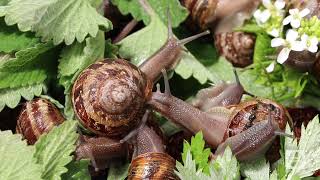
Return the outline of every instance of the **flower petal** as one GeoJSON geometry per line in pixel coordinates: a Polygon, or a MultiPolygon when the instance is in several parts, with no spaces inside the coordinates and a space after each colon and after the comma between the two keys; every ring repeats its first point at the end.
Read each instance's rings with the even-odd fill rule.
{"type": "Polygon", "coordinates": [[[312,37],[310,40],[311,47],[312,46],[317,46],[319,42],[317,38],[316,37],[312,37]]]}
{"type": "Polygon", "coordinates": [[[272,30],[268,32],[268,34],[274,37],[279,37],[279,30],[274,28],[272,30]]]}
{"type": "Polygon", "coordinates": [[[273,71],[275,67],[275,62],[272,62],[266,69],[267,72],[269,73],[273,72],[273,71]]]}
{"type": "Polygon", "coordinates": [[[276,47],[283,46],[285,44],[285,40],[281,38],[275,38],[271,40],[271,47],[276,47]]]}
{"type": "Polygon", "coordinates": [[[300,26],[300,20],[298,19],[294,19],[293,17],[293,21],[292,19],[290,23],[293,28],[299,28],[300,26]]]}
{"type": "Polygon", "coordinates": [[[278,63],[283,64],[288,58],[291,50],[288,48],[283,48],[278,55],[277,60],[278,63]]]}
{"type": "Polygon", "coordinates": [[[304,43],[300,41],[293,41],[291,42],[290,43],[290,49],[296,51],[303,51],[306,47],[305,43],[304,43]]]}
{"type": "Polygon", "coordinates": [[[267,8],[271,5],[271,0],[262,0],[263,5],[267,8]]]}
{"type": "Polygon", "coordinates": [[[280,10],[284,8],[285,6],[285,2],[282,0],[276,0],[275,4],[274,4],[277,9],[280,10]]]}
{"type": "Polygon", "coordinates": [[[307,42],[309,38],[309,36],[308,35],[304,33],[301,37],[302,42],[308,43],[307,42]]]}
{"type": "Polygon", "coordinates": [[[289,41],[295,41],[298,37],[299,36],[298,32],[292,29],[289,29],[286,34],[286,40],[289,41]]]}
{"type": "Polygon", "coordinates": [[[308,47],[308,51],[313,52],[311,53],[316,53],[318,50],[318,46],[316,45],[312,45],[308,47]]]}
{"type": "Polygon", "coordinates": [[[296,8],[292,9],[290,9],[289,12],[289,14],[294,15],[294,14],[298,14],[299,12],[300,11],[296,8]]]}
{"type": "Polygon", "coordinates": [[[307,8],[304,9],[300,12],[299,13],[300,17],[304,17],[310,13],[310,10],[307,8]]]}
{"type": "Polygon", "coordinates": [[[286,17],[283,21],[283,25],[287,25],[288,24],[293,20],[293,16],[290,15],[286,17]]]}
{"type": "Polygon", "coordinates": [[[271,16],[271,12],[267,9],[265,10],[261,13],[260,21],[263,23],[267,22],[268,20],[271,16]]]}

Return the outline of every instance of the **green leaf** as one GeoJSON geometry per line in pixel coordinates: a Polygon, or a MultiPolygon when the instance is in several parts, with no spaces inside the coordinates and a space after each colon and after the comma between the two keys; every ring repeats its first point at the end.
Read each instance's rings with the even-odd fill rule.
{"type": "Polygon", "coordinates": [[[176,167],[177,171],[175,171],[179,178],[183,180],[208,180],[213,179],[200,171],[202,170],[197,170],[196,166],[196,162],[192,159],[192,156],[190,151],[189,150],[186,154],[184,165],[177,161],[176,163],[176,167]]]}
{"type": "Polygon", "coordinates": [[[107,180],[125,180],[127,178],[128,174],[128,172],[130,164],[128,163],[123,164],[119,166],[114,164],[115,163],[111,164],[111,166],[108,171],[108,175],[107,180]]]}
{"type": "MultiPolygon", "coordinates": [[[[286,171],[288,175],[287,178],[289,180],[294,178],[294,176],[298,176],[300,178],[311,176],[316,170],[320,169],[320,159],[318,158],[320,155],[320,148],[319,150],[320,142],[320,128],[319,117],[317,116],[311,121],[310,121],[306,128],[302,127],[301,130],[301,135],[300,140],[298,144],[296,139],[292,139],[288,137],[285,138],[285,161],[286,171]]],[[[289,127],[287,125],[286,132],[292,134],[289,127]]]]}
{"type": "Polygon", "coordinates": [[[5,16],[5,20],[8,25],[17,24],[19,29],[22,31],[35,31],[37,36],[41,36],[43,41],[51,41],[52,39],[55,45],[59,44],[64,41],[68,45],[72,44],[76,38],[78,42],[82,42],[88,34],[95,38],[99,30],[99,29],[106,30],[112,29],[112,25],[110,21],[99,14],[91,5],[89,1],[85,0],[45,0],[47,1],[39,0],[13,0],[6,6],[0,7],[0,16],[5,16]]]}
{"type": "Polygon", "coordinates": [[[59,61],[58,70],[59,84],[63,85],[65,89],[64,93],[65,93],[66,97],[65,102],[65,107],[64,111],[68,118],[73,118],[73,110],[71,102],[70,95],[71,88],[78,75],[88,66],[98,60],[103,58],[105,50],[105,45],[104,34],[101,30],[95,38],[87,38],[85,42],[81,43],[76,42],[73,44],[64,48],[61,54],[61,58],[59,61]]]}
{"type": "Polygon", "coordinates": [[[0,0],[0,6],[3,6],[8,4],[9,0],[0,0]]]}
{"type": "Polygon", "coordinates": [[[9,88],[14,88],[19,87],[36,84],[44,82],[47,78],[51,76],[55,70],[53,67],[55,66],[56,53],[55,48],[45,53],[41,54],[37,56],[34,55],[34,59],[28,59],[29,52],[24,50],[24,54],[20,53],[22,51],[19,51],[19,57],[11,59],[4,63],[2,67],[0,65],[0,89],[9,88]],[[19,64],[24,64],[20,67],[19,64]]]}
{"type": "MultiPolygon", "coordinates": [[[[184,21],[188,16],[188,11],[185,7],[181,6],[180,2],[177,0],[161,0],[163,1],[155,0],[147,0],[151,6],[155,11],[161,19],[162,21],[166,23],[168,18],[167,15],[167,9],[169,8],[170,15],[172,18],[172,26],[174,27],[178,27],[180,23],[184,21]]],[[[128,0],[112,0],[112,3],[118,7],[121,13],[126,15],[130,13],[134,18],[135,19],[139,21],[142,20],[145,24],[149,24],[150,20],[149,16],[142,7],[138,1],[128,0]]]]}
{"type": "Polygon", "coordinates": [[[232,152],[230,148],[228,146],[225,150],[223,155],[222,156],[218,156],[216,160],[212,163],[213,168],[211,168],[210,172],[211,174],[215,174],[215,178],[213,179],[235,180],[237,179],[240,180],[240,167],[235,156],[232,155],[232,152]]]}
{"type": "Polygon", "coordinates": [[[0,111],[2,111],[5,106],[8,106],[10,108],[15,108],[19,103],[22,97],[27,100],[30,100],[34,98],[34,96],[40,96],[40,95],[45,87],[43,84],[36,84],[34,85],[21,87],[17,88],[13,88],[11,89],[9,88],[0,90],[0,111]]]}
{"type": "Polygon", "coordinates": [[[71,120],[66,120],[64,123],[54,128],[47,134],[42,135],[36,143],[35,146],[35,150],[34,157],[38,163],[43,167],[44,171],[41,177],[44,179],[61,179],[60,175],[67,172],[67,167],[65,167],[68,163],[72,161],[73,157],[71,154],[76,149],[75,143],[78,138],[78,134],[76,132],[77,121],[71,120]]]}
{"type": "MultiPolygon", "coordinates": [[[[120,56],[126,59],[130,59],[133,64],[139,65],[146,60],[152,55],[158,51],[165,43],[168,35],[167,28],[157,15],[153,14],[151,17],[151,21],[149,25],[137,32],[127,37],[117,44],[120,46],[119,51],[120,56]],[[133,43],[136,46],[132,46],[133,43]]],[[[175,69],[175,72],[185,79],[189,78],[192,76],[197,79],[200,83],[204,84],[208,80],[214,80],[210,72],[190,53],[183,50],[180,62],[175,69]]]]}
{"type": "Polygon", "coordinates": [[[63,174],[62,173],[61,179],[66,180],[90,180],[91,178],[91,177],[88,170],[88,165],[90,164],[90,160],[84,159],[80,159],[82,160],[76,161],[74,160],[69,163],[66,167],[68,169],[67,173],[63,174]]]}
{"type": "Polygon", "coordinates": [[[13,52],[19,51],[26,48],[31,47],[38,43],[39,43],[39,38],[33,37],[35,36],[31,33],[27,32],[27,33],[20,32],[15,26],[7,26],[2,18],[0,18],[0,52],[10,53],[13,52]]]}
{"type": "Polygon", "coordinates": [[[257,180],[255,179],[264,180],[269,180],[269,178],[270,166],[268,162],[266,162],[265,158],[261,158],[250,162],[240,163],[241,171],[242,176],[249,180],[257,180]]]}
{"type": "Polygon", "coordinates": [[[1,153],[0,159],[1,163],[0,164],[0,179],[7,180],[19,180],[17,179],[26,180],[36,180],[41,179],[41,173],[42,171],[41,166],[35,163],[32,155],[34,150],[34,146],[27,146],[26,141],[22,141],[22,135],[14,134],[10,131],[0,131],[0,155],[1,153]]]}
{"type": "Polygon", "coordinates": [[[40,97],[46,99],[55,105],[57,108],[62,109],[65,107],[57,100],[50,96],[46,95],[40,95],[40,97]]]}
{"type": "Polygon", "coordinates": [[[191,146],[186,140],[184,143],[182,157],[183,162],[186,163],[186,157],[188,152],[191,152],[193,159],[194,159],[197,166],[197,169],[202,171],[207,174],[209,174],[209,156],[211,152],[209,147],[205,149],[205,141],[204,141],[202,132],[200,132],[195,135],[195,136],[191,138],[191,146]]]}
{"type": "Polygon", "coordinates": [[[249,33],[254,33],[256,34],[263,33],[265,32],[263,28],[254,23],[248,23],[244,25],[244,26],[236,28],[235,30],[237,31],[241,31],[249,33]]]}

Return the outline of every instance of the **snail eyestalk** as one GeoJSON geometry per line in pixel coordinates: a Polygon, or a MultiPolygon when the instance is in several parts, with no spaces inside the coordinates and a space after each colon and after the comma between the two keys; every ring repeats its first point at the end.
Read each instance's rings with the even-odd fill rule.
{"type": "Polygon", "coordinates": [[[194,40],[206,35],[210,34],[210,31],[207,30],[207,31],[202,32],[198,34],[192,36],[178,41],[179,46],[180,45],[184,45],[194,40]]]}
{"type": "Polygon", "coordinates": [[[162,69],[162,71],[165,87],[165,94],[169,96],[171,95],[170,86],[169,81],[166,70],[164,69],[162,69]]]}
{"type": "Polygon", "coordinates": [[[120,143],[122,143],[126,142],[137,135],[142,128],[144,127],[147,121],[150,111],[151,110],[146,110],[146,111],[143,116],[141,122],[137,128],[133,130],[127,135],[124,138],[120,140],[120,143]]]}

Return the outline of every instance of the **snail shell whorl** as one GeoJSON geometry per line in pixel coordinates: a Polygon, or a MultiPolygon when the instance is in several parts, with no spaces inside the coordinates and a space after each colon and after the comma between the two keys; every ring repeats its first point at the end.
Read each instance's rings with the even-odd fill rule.
{"type": "Polygon", "coordinates": [[[267,99],[259,99],[257,100],[252,100],[241,103],[236,107],[231,116],[231,119],[229,127],[229,137],[236,135],[251,127],[252,125],[257,123],[268,119],[269,108],[271,107],[271,116],[278,124],[280,129],[284,130],[286,126],[287,121],[289,120],[287,111],[279,104],[267,99]]]}
{"type": "Polygon", "coordinates": [[[160,179],[173,180],[178,179],[178,178],[174,172],[175,166],[175,161],[172,157],[165,153],[156,153],[152,152],[154,153],[147,153],[140,155],[134,159],[133,160],[129,169],[128,179],[131,180],[152,179],[156,179],[156,180],[160,179]]]}
{"type": "Polygon", "coordinates": [[[57,108],[50,102],[47,100],[38,98],[31,101],[25,103],[19,116],[17,121],[16,132],[22,134],[25,139],[27,139],[28,144],[34,144],[37,140],[43,133],[47,133],[55,126],[61,124],[64,120],[64,118],[57,108]]]}
{"type": "Polygon", "coordinates": [[[235,66],[240,67],[244,67],[251,64],[254,61],[252,60],[255,42],[255,36],[247,33],[241,32],[227,32],[225,33],[220,33],[215,35],[215,45],[219,53],[219,54],[223,56],[235,66]]]}
{"type": "Polygon", "coordinates": [[[216,7],[218,3],[218,0],[180,0],[183,4],[190,12],[191,17],[193,21],[197,23],[199,27],[203,30],[207,29],[209,24],[216,19],[211,19],[215,17],[216,7]]]}
{"type": "Polygon", "coordinates": [[[106,59],[91,65],[80,74],[73,87],[72,96],[72,100],[75,112],[81,123],[89,130],[97,134],[105,136],[122,136],[129,132],[131,128],[135,127],[140,120],[143,114],[143,109],[145,102],[151,91],[151,84],[146,79],[144,74],[136,67],[125,60],[119,59],[106,59]]]}

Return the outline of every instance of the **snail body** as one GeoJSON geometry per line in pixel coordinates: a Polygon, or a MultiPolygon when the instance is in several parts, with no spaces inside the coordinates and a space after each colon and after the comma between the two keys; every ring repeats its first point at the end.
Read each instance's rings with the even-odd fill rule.
{"type": "MultiPolygon", "coordinates": [[[[253,158],[258,154],[263,154],[268,148],[273,141],[276,135],[283,133],[279,126],[278,122],[275,122],[279,115],[280,119],[284,113],[281,105],[275,105],[276,103],[269,100],[261,100],[247,105],[243,105],[243,108],[247,108],[242,110],[237,110],[233,117],[230,112],[224,113],[220,111],[209,110],[208,112],[204,112],[177,98],[171,95],[168,91],[168,87],[166,87],[167,91],[168,92],[162,93],[158,90],[152,94],[152,96],[148,104],[155,110],[175,123],[180,125],[193,133],[196,133],[202,131],[204,138],[210,147],[214,148],[218,148],[220,153],[227,146],[222,144],[230,145],[235,155],[239,154],[239,159],[246,160],[253,158]],[[240,121],[238,122],[232,122],[238,120],[237,118],[245,113],[248,108],[254,111],[246,114],[263,118],[261,122],[257,121],[255,118],[249,119],[249,123],[240,121]],[[252,156],[246,156],[241,153],[244,148],[252,153],[252,156]],[[268,111],[270,118],[266,118],[264,108],[268,111]],[[275,113],[269,113],[269,107],[275,113]],[[256,144],[257,148],[250,148],[256,144]],[[263,136],[258,134],[263,132],[263,136]]],[[[245,115],[241,118],[246,121],[245,115]]],[[[284,119],[284,124],[286,123],[286,119],[284,119]]],[[[166,82],[168,78],[164,78],[166,82]]],[[[164,85],[168,85],[167,81],[164,85]]]]}
{"type": "Polygon", "coordinates": [[[42,134],[47,133],[54,127],[64,122],[64,118],[58,109],[52,103],[45,99],[39,98],[32,100],[25,103],[21,111],[17,121],[16,132],[20,134],[27,140],[28,144],[34,144],[42,134]]]}

